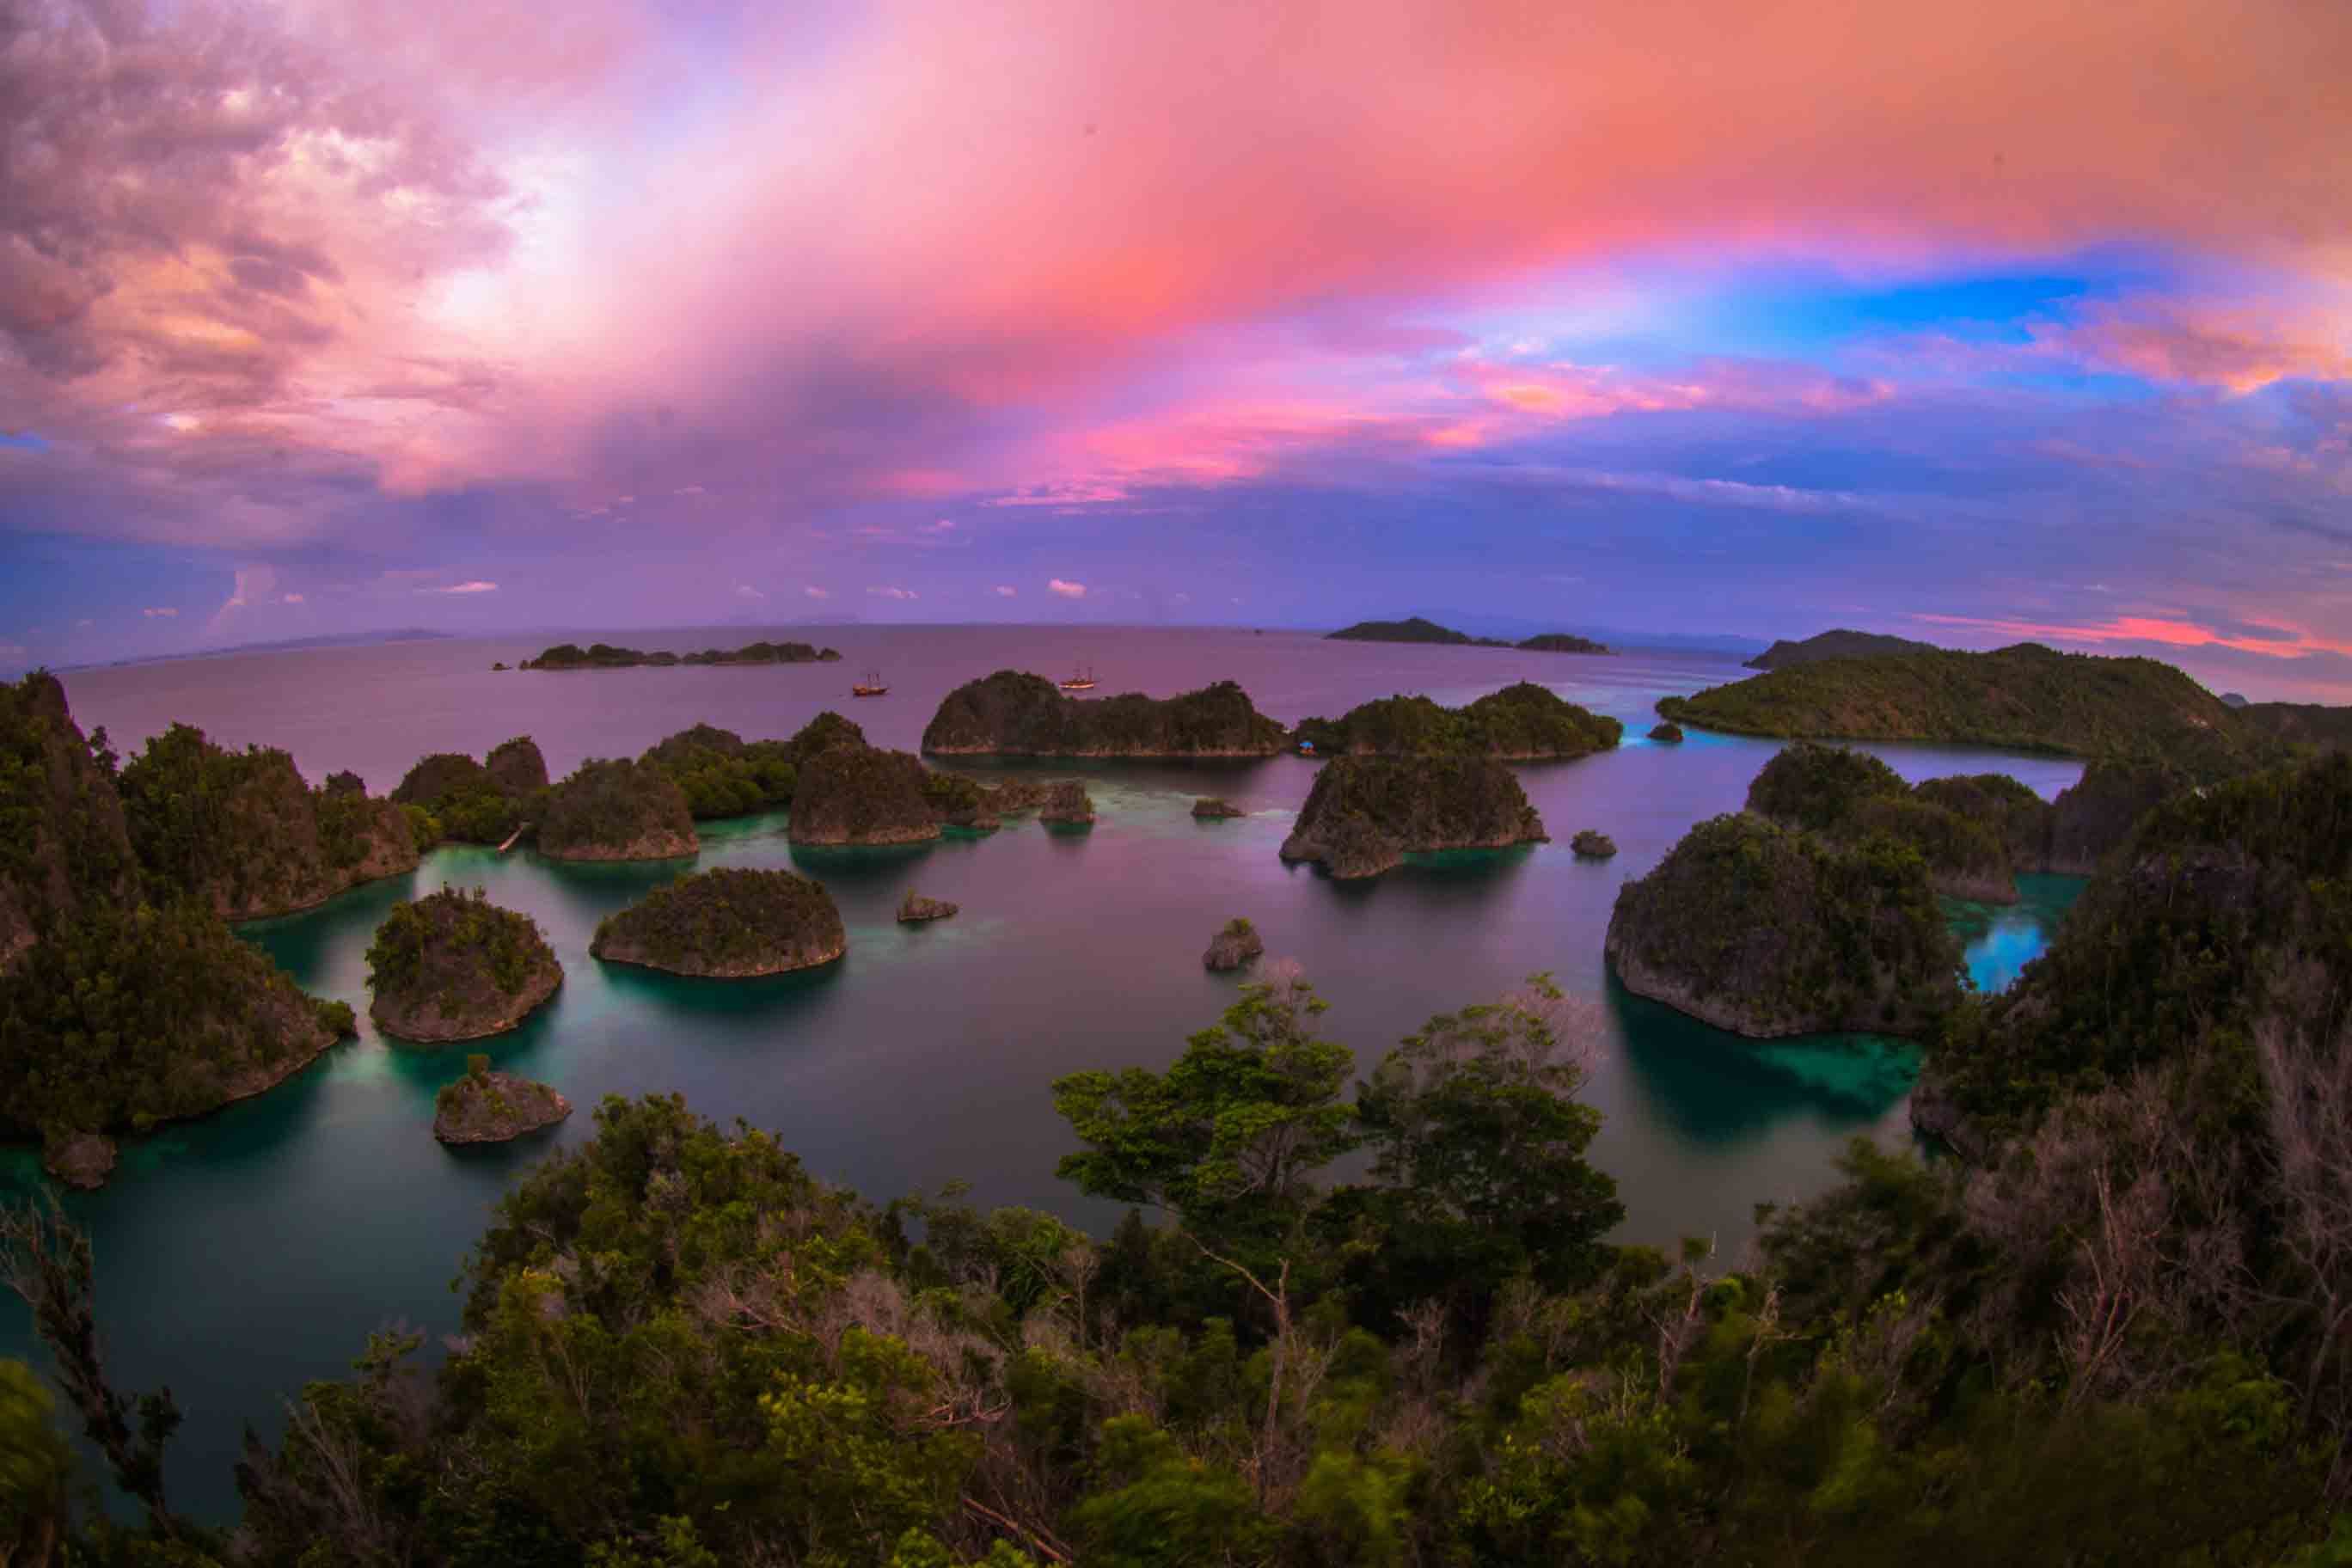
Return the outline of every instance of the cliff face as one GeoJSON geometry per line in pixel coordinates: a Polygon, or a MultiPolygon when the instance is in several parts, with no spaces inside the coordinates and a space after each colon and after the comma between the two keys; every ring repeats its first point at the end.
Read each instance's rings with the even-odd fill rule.
{"type": "Polygon", "coordinates": [[[1051,680],[1031,674],[1003,670],[949,693],[925,731],[921,749],[934,754],[1092,757],[1265,756],[1283,751],[1286,740],[1279,723],[1258,713],[1238,684],[1228,681],[1161,700],[1133,693],[1096,700],[1076,700],[1064,696],[1051,680]]]}
{"type": "Polygon", "coordinates": [[[1627,988],[1729,1031],[1759,1038],[1843,1030],[1915,1036],[1928,1032],[1958,1000],[1959,948],[1942,920],[1924,864],[1915,854],[1885,845],[1842,846],[1747,815],[1719,816],[1694,828],[1654,871],[1621,889],[1605,941],[1610,966],[1627,988]]]}
{"type": "Polygon", "coordinates": [[[63,688],[53,677],[37,673],[14,685],[0,685],[0,975],[29,950],[44,928],[79,912],[87,900],[112,901],[134,895],[140,879],[119,795],[71,718],[63,688]]]}
{"type": "Polygon", "coordinates": [[[490,783],[507,795],[520,797],[548,787],[551,781],[543,755],[530,736],[516,736],[499,744],[488,753],[484,770],[490,783]]]}
{"type": "Polygon", "coordinates": [[[680,879],[600,922],[590,952],[600,960],[640,965],[682,974],[744,979],[814,966],[838,960],[846,951],[846,932],[834,901],[822,885],[785,871],[721,869],[680,879]]]}
{"type": "Polygon", "coordinates": [[[1321,861],[1335,878],[1372,876],[1399,863],[1403,853],[1467,847],[1497,847],[1548,839],[1543,825],[1508,767],[1485,757],[1432,756],[1381,758],[1347,756],[1323,766],[1279,855],[1287,861],[1321,861]]]}
{"type": "Polygon", "coordinates": [[[626,861],[680,858],[697,854],[699,845],[688,800],[676,783],[655,764],[622,760],[591,760],[550,792],[537,836],[540,853],[556,860],[626,861]]]}
{"type": "Polygon", "coordinates": [[[2333,1055],[2352,1025],[2352,758],[2340,754],[2172,795],[2141,816],[2121,847],[2104,860],[2044,953],[2010,990],[1963,1013],[1930,1053],[1914,1098],[1913,1121],[1971,1154],[2029,1125],[2062,1100],[2139,1074],[2200,1063],[2205,1077],[2193,1089],[2216,1127],[2266,1115],[2265,1104],[2243,1100],[2264,1081],[2255,1043],[2270,1038],[2333,1055]]]}
{"type": "Polygon", "coordinates": [[[256,919],[312,907],[360,882],[413,870],[420,860],[407,817],[395,806],[345,787],[309,790],[286,752],[256,748],[236,753],[212,744],[198,729],[176,724],[122,769],[121,784],[131,841],[153,886],[195,898],[229,921],[256,919]]]}
{"type": "Polygon", "coordinates": [[[471,1144],[505,1142],[566,1119],[573,1109],[566,1099],[546,1085],[503,1072],[472,1072],[438,1091],[433,1133],[444,1144],[471,1144]]]}
{"type": "Polygon", "coordinates": [[[446,889],[421,900],[395,904],[369,949],[372,1017],[388,1036],[423,1043],[442,1043],[486,1037],[513,1028],[557,990],[563,973],[552,952],[530,917],[493,905],[479,895],[446,889]]]}
{"type": "Polygon", "coordinates": [[[926,795],[926,771],[919,759],[909,753],[860,746],[835,746],[819,752],[802,766],[788,833],[793,842],[814,845],[883,845],[926,841],[940,837],[940,820],[926,795]]]}

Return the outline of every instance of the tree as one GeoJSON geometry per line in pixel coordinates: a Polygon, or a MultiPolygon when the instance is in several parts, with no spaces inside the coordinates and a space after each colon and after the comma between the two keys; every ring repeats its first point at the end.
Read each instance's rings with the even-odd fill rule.
{"type": "Polygon", "coordinates": [[[1357,1195],[1359,1208],[1376,1214],[1389,1231],[1378,1261],[1392,1296],[1444,1296],[1475,1304],[1486,1301],[1507,1277],[1524,1273],[1554,1290],[1589,1283],[1607,1264],[1601,1237],[1624,1216],[1612,1180],[1585,1159],[1602,1118],[1575,1099],[1597,1061],[1603,1025],[1598,1003],[1567,997],[1547,974],[1503,1001],[1434,1017],[1386,1057],[1360,1090],[1356,1109],[1361,1131],[1376,1152],[1372,1169],[1382,1189],[1357,1195]]]}
{"type": "Polygon", "coordinates": [[[1088,1147],[1062,1160],[1056,1173],[1091,1194],[1167,1208],[1206,1234],[1258,1228],[1296,1215],[1305,1204],[1312,1173],[1359,1145],[1351,1113],[1339,1096],[1354,1065],[1347,1047],[1316,1037],[1313,1025],[1326,1006],[1291,964],[1280,963],[1265,983],[1247,986],[1219,1026],[1192,1036],[1183,1055],[1164,1075],[1139,1068],[1075,1073],[1055,1080],[1055,1106],[1088,1147]]]}

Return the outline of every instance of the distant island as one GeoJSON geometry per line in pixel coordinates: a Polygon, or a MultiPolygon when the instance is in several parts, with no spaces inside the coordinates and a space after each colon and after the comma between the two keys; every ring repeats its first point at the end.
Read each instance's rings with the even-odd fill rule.
{"type": "Polygon", "coordinates": [[[1767,650],[1745,662],[1745,668],[1769,671],[1827,659],[1943,651],[1934,645],[1893,636],[1835,628],[1801,640],[1775,640],[1767,650]]]}
{"type": "Polygon", "coordinates": [[[1415,616],[1401,621],[1364,621],[1326,635],[1326,640],[1336,640],[1487,647],[1535,651],[1604,655],[1614,651],[1601,643],[1570,634],[1556,632],[1539,634],[1515,643],[1505,639],[1474,637],[1415,616]]]}
{"type": "Polygon", "coordinates": [[[662,650],[649,651],[597,642],[585,648],[571,643],[553,645],[519,667],[528,670],[565,670],[687,666],[765,666],[795,663],[836,661],[842,657],[836,649],[799,642],[757,641],[734,649],[712,648],[681,654],[662,650]]]}

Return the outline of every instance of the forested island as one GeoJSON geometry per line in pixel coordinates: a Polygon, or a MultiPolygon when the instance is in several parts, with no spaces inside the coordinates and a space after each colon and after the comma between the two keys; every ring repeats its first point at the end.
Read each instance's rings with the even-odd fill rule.
{"type": "Polygon", "coordinates": [[[1720,731],[1782,738],[1935,742],[2092,758],[2145,758],[2183,767],[2242,768],[2278,755],[2277,744],[2179,669],[2153,659],[2061,653],[2040,645],[2021,644],[1988,653],[1928,650],[1801,663],[1685,697],[1665,697],[1655,705],[1663,718],[1720,731]]]}
{"type": "Polygon", "coordinates": [[[719,868],[681,878],[600,922],[589,951],[604,962],[628,963],[686,975],[723,978],[751,978],[820,965],[838,960],[846,951],[847,938],[838,910],[822,884],[785,871],[719,868]]]}
{"type": "Polygon", "coordinates": [[[459,1145],[509,1142],[537,1129],[559,1123],[572,1113],[572,1103],[546,1084],[490,1069],[487,1055],[469,1056],[467,1074],[436,1092],[434,1136],[444,1144],[459,1145]]]}
{"type": "Polygon", "coordinates": [[[1543,825],[1514,773],[1500,763],[1483,756],[1419,754],[1399,758],[1343,756],[1322,767],[1279,854],[1284,860],[1318,862],[1335,879],[1350,879],[1379,875],[1402,864],[1403,854],[1458,848],[1498,848],[1549,839],[1543,825]]]}
{"type": "Polygon", "coordinates": [[[489,902],[482,891],[445,888],[428,896],[394,905],[367,952],[372,1019],[385,1034],[411,1042],[438,1044],[478,1038],[511,1030],[561,986],[563,971],[533,920],[489,902]]]}
{"type": "Polygon", "coordinates": [[[733,649],[711,648],[680,654],[664,650],[649,651],[596,642],[584,648],[572,643],[557,644],[521,662],[519,668],[528,670],[603,669],[644,667],[665,668],[682,666],[769,666],[782,664],[837,661],[841,657],[837,650],[796,641],[778,643],[761,639],[733,649]]]}
{"type": "Polygon", "coordinates": [[[1651,873],[1621,888],[1609,924],[1605,949],[1612,971],[1625,987],[1735,1034],[1760,1037],[1853,1030],[1916,1037],[1932,1031],[1958,1000],[1960,950],[1937,903],[1926,864],[1915,850],[1881,837],[1847,843],[1742,813],[1719,816],[1694,827],[1651,873]]]}
{"type": "Polygon", "coordinates": [[[1601,643],[1570,634],[1558,632],[1538,634],[1515,643],[1506,639],[1474,637],[1415,616],[1401,621],[1364,621],[1326,635],[1326,640],[1408,643],[1513,648],[1521,650],[1594,655],[1606,655],[1614,651],[1601,643]]]}
{"type": "Polygon", "coordinates": [[[626,861],[682,858],[695,854],[700,846],[687,795],[663,767],[651,762],[592,758],[548,793],[536,832],[540,853],[554,860],[626,861]]]}
{"type": "MultiPolygon", "coordinates": [[[[155,862],[142,862],[118,782],[118,762],[102,730],[85,740],[54,677],[37,672],[0,689],[0,1133],[44,1140],[53,1164],[74,1149],[76,1168],[95,1181],[111,1163],[110,1136],[207,1112],[279,1083],[355,1028],[350,1007],[305,996],[264,954],[229,931],[218,904],[222,890],[244,888],[210,846],[190,843],[170,829],[180,818],[145,806],[142,834],[155,862]]],[[[171,739],[147,776],[154,783],[167,766],[202,762],[201,737],[171,739]]],[[[312,796],[290,807],[302,823],[327,805],[312,796]]]]}
{"type": "Polygon", "coordinates": [[[1299,721],[1293,737],[1304,748],[1326,755],[1484,755],[1507,760],[1569,760],[1618,746],[1622,736],[1622,721],[1570,703],[1533,682],[1519,682],[1483,697],[1458,710],[1445,708],[1424,696],[1394,696],[1360,704],[1336,721],[1312,717],[1299,721]]]}
{"type": "Polygon", "coordinates": [[[923,733],[921,747],[925,753],[1077,758],[1246,757],[1272,755],[1285,749],[1286,737],[1280,723],[1259,713],[1240,686],[1228,680],[1164,700],[1131,693],[1097,700],[1073,700],[1045,677],[1005,669],[958,688],[945,698],[923,733]]]}

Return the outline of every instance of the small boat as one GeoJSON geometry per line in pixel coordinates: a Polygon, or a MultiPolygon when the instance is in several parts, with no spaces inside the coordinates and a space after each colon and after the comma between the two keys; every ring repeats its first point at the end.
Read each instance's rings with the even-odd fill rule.
{"type": "Polygon", "coordinates": [[[1059,682],[1059,689],[1065,691],[1078,691],[1094,689],[1097,684],[1090,667],[1085,667],[1072,676],[1059,682]]]}
{"type": "Polygon", "coordinates": [[[851,694],[854,698],[871,698],[887,694],[888,687],[883,683],[878,671],[868,670],[859,682],[853,684],[851,694]]]}

